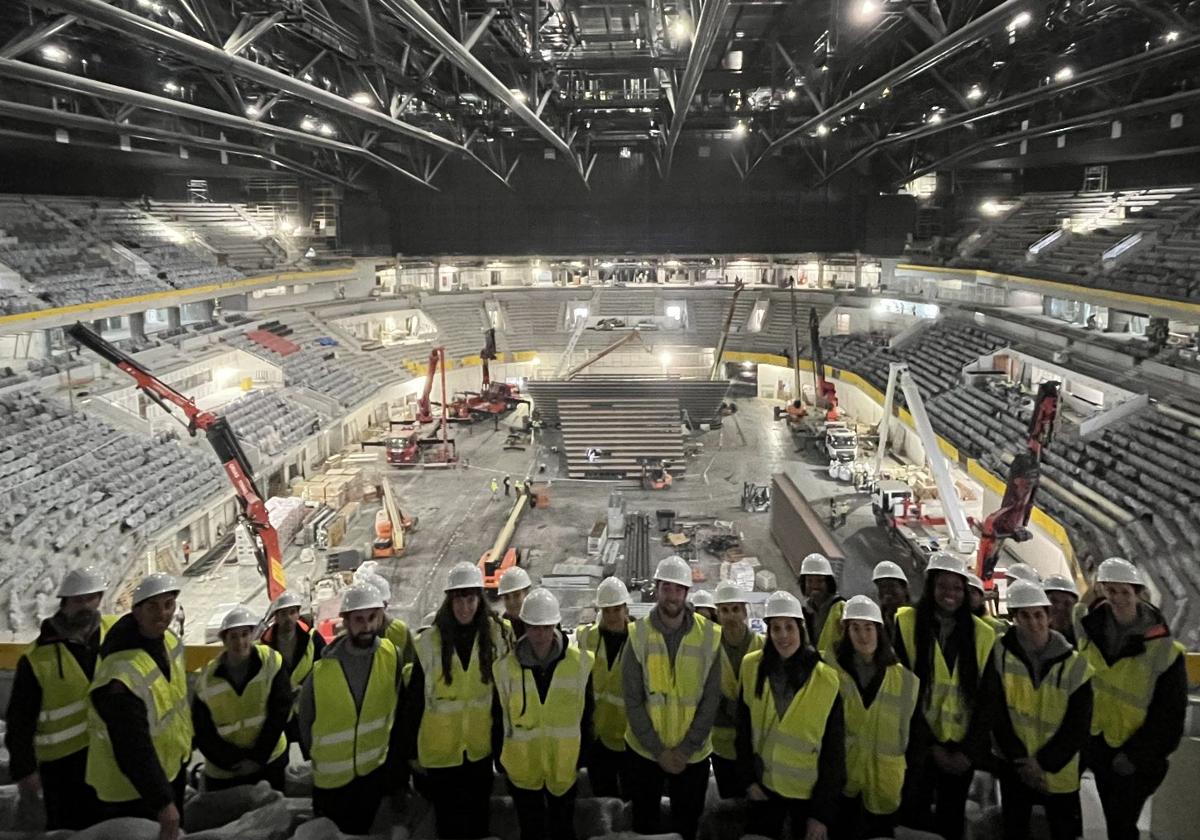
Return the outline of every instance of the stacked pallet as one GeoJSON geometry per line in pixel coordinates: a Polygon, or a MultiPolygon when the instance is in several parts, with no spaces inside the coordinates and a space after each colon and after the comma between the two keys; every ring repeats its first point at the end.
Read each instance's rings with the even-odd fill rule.
{"type": "Polygon", "coordinates": [[[667,461],[674,476],[685,469],[678,399],[654,399],[563,399],[558,401],[564,452],[568,467],[568,475],[573,478],[641,478],[643,462],[655,468],[663,461],[667,461]]]}

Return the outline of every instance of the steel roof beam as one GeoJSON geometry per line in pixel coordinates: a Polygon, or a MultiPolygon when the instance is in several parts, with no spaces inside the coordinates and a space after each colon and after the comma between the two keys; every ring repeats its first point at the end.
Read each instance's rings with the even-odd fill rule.
{"type": "Polygon", "coordinates": [[[680,137],[694,96],[720,30],[721,24],[729,5],[729,0],[707,0],[700,11],[700,18],[692,42],[683,76],[675,96],[675,105],[670,126],[666,137],[662,161],[663,178],[669,178],[674,150],[680,137]]]}
{"type": "Polygon", "coordinates": [[[224,43],[223,50],[230,55],[237,55],[252,44],[282,21],[285,17],[285,13],[280,11],[271,14],[261,19],[248,29],[243,32],[236,32],[224,43]]]}
{"type": "Polygon", "coordinates": [[[72,15],[62,15],[54,20],[46,22],[17,37],[0,48],[0,58],[17,58],[42,44],[47,40],[77,21],[76,17],[72,15]]]}

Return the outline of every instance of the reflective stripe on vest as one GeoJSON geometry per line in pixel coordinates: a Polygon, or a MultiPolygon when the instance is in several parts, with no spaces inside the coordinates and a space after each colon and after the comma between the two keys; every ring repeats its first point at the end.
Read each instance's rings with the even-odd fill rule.
{"type": "MultiPolygon", "coordinates": [[[[33,739],[36,758],[39,763],[61,759],[88,747],[86,696],[91,682],[66,644],[57,642],[43,645],[32,644],[24,654],[41,691],[41,704],[33,739]]],[[[101,615],[99,624],[100,642],[104,639],[109,629],[117,620],[117,616],[101,615]]]]}
{"type": "MultiPolygon", "coordinates": [[[[424,673],[425,706],[418,732],[418,761],[423,768],[443,768],[461,766],[464,754],[472,763],[491,755],[492,698],[494,686],[484,682],[480,669],[478,637],[473,643],[468,667],[464,670],[457,652],[452,650],[450,680],[448,684],[442,668],[440,631],[434,626],[417,637],[417,655],[424,673]]],[[[498,662],[506,648],[498,623],[489,622],[489,627],[498,662]]]]}
{"type": "Polygon", "coordinates": [[[831,651],[838,641],[843,638],[844,630],[842,622],[844,612],[845,600],[839,599],[830,608],[822,627],[820,635],[816,643],[816,648],[818,652],[823,654],[827,651],[831,651]]]}
{"type": "Polygon", "coordinates": [[[594,701],[593,724],[596,738],[609,750],[621,752],[625,750],[625,732],[627,727],[621,665],[624,645],[613,663],[608,662],[606,645],[597,625],[583,625],[576,630],[577,643],[580,650],[589,652],[592,656],[592,684],[594,701]]]}
{"type": "Polygon", "coordinates": [[[837,671],[844,712],[847,779],[844,792],[847,797],[861,796],[864,808],[871,814],[888,815],[898,810],[906,769],[905,753],[907,749],[911,722],[919,697],[919,679],[899,662],[888,666],[871,706],[865,706],[856,679],[837,663],[830,652],[825,658],[837,671]]]}
{"type": "Polygon", "coordinates": [[[314,665],[313,678],[314,713],[311,753],[314,786],[324,789],[338,788],[381,767],[387,758],[389,740],[398,702],[397,679],[399,666],[397,653],[390,641],[381,638],[375,652],[361,707],[357,709],[341,664],[336,657],[323,657],[314,665]]]}
{"type": "Polygon", "coordinates": [[[384,637],[393,643],[402,665],[410,660],[410,634],[405,622],[397,618],[391,618],[384,632],[384,637]]]}
{"type": "Polygon", "coordinates": [[[586,688],[592,665],[591,655],[569,644],[563,657],[556,665],[545,701],[541,701],[535,679],[528,669],[522,667],[515,652],[510,652],[497,667],[497,685],[504,717],[504,743],[501,754],[501,763],[511,783],[522,790],[540,790],[544,787],[551,795],[562,796],[575,784],[580,747],[580,726],[586,698],[586,688]]]}
{"type": "MultiPolygon", "coordinates": [[[[209,662],[201,672],[196,688],[196,696],[208,709],[219,736],[224,740],[240,748],[247,749],[253,746],[258,738],[266,718],[267,705],[273,681],[283,666],[282,655],[264,645],[255,645],[254,650],[260,658],[261,667],[239,695],[227,680],[216,675],[217,668],[224,659],[224,654],[209,662]]],[[[218,766],[207,755],[204,770],[206,776],[218,779],[235,778],[231,770],[218,766]]],[[[270,762],[278,759],[287,748],[286,737],[281,733],[271,753],[270,762]]]]}
{"type": "MultiPolygon", "coordinates": [[[[646,710],[655,731],[667,749],[681,744],[696,713],[710,668],[714,665],[720,647],[720,631],[718,626],[698,614],[693,614],[693,625],[680,641],[672,663],[663,635],[651,626],[649,615],[631,624],[629,642],[641,666],[646,696],[646,710]]],[[[627,744],[640,755],[653,761],[653,756],[637,739],[631,728],[627,726],[625,736],[627,744]]],[[[689,763],[695,763],[709,756],[712,750],[710,734],[698,750],[687,758],[689,763]]]]}
{"type": "Polygon", "coordinates": [[[1087,634],[1081,623],[1076,620],[1076,634],[1079,648],[1093,669],[1094,706],[1091,727],[1092,735],[1102,735],[1110,748],[1119,748],[1142,726],[1159,677],[1184,653],[1184,647],[1170,636],[1146,641],[1144,651],[1136,656],[1124,657],[1109,665],[1099,647],[1087,634]]]}
{"type": "MultiPolygon", "coordinates": [[[[957,662],[955,669],[951,672],[942,653],[941,645],[933,638],[933,666],[932,683],[928,688],[925,705],[923,712],[935,738],[939,743],[958,742],[965,737],[973,713],[959,687],[957,662]]],[[[972,616],[975,652],[979,674],[982,675],[990,657],[996,634],[982,619],[972,616]]],[[[896,615],[896,623],[911,664],[915,667],[920,655],[916,649],[915,636],[916,610],[912,607],[900,607],[896,615]]]]}
{"type": "MultiPolygon", "coordinates": [[[[712,753],[721,758],[732,760],[736,759],[734,723],[740,686],[739,680],[740,670],[735,672],[724,644],[721,644],[719,657],[721,672],[721,699],[716,721],[712,731],[712,753]]],[[[751,637],[745,654],[763,649],[764,637],[747,630],[751,637]]]]}
{"type": "MultiPolygon", "coordinates": [[[[1034,756],[1056,733],[1065,719],[1070,696],[1093,676],[1093,671],[1085,656],[1073,651],[1070,656],[1052,666],[1035,689],[1025,664],[1002,644],[997,644],[995,657],[1002,684],[1005,702],[1014,731],[1030,756],[1034,756]]],[[[1060,771],[1045,774],[1048,793],[1072,793],[1079,790],[1079,756],[1078,751],[1060,771]]]]}
{"type": "Polygon", "coordinates": [[[819,754],[828,716],[838,696],[839,682],[836,672],[823,662],[817,662],[805,684],[795,695],[787,709],[780,715],[768,680],[764,682],[761,696],[755,696],[757,676],[762,659],[762,650],[747,655],[743,660],[741,671],[741,695],[750,712],[754,753],[762,766],[762,784],[773,792],[790,799],[809,799],[818,777],[819,754]]]}
{"type": "MultiPolygon", "coordinates": [[[[100,690],[113,681],[120,682],[145,705],[150,735],[160,766],[168,780],[174,780],[191,754],[193,731],[187,696],[187,682],[184,667],[184,646],[173,632],[167,630],[164,640],[170,664],[170,679],[164,676],[150,654],[141,649],[117,651],[100,661],[90,691],[100,690]]],[[[125,802],[139,799],[140,795],[117,765],[113,752],[111,737],[123,737],[125,733],[110,733],[91,702],[89,693],[88,710],[88,730],[89,740],[86,770],[86,779],[103,802],[125,802]]]]}

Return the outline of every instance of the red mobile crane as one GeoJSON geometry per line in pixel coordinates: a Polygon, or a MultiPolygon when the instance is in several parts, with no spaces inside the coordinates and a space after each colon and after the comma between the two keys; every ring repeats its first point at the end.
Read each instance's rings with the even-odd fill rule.
{"type": "Polygon", "coordinates": [[[823,360],[820,343],[820,319],[815,308],[811,308],[810,313],[809,326],[815,377],[817,389],[816,402],[817,407],[825,409],[826,420],[835,421],[839,418],[838,401],[835,384],[825,379],[823,360]]]}
{"type": "Polygon", "coordinates": [[[466,411],[473,419],[475,415],[487,416],[501,414],[512,409],[519,403],[525,402],[521,398],[519,388],[515,385],[503,382],[495,382],[491,379],[489,362],[497,358],[497,353],[494,328],[489,328],[485,333],[485,346],[480,352],[482,371],[482,390],[477,393],[467,392],[469,397],[464,401],[466,411]]]}
{"type": "Polygon", "coordinates": [[[265,576],[268,598],[272,601],[287,589],[278,534],[270,523],[265,502],[254,481],[252,467],[226,418],[198,409],[194,400],[181,394],[160,380],[135,360],[80,323],[65,329],[67,336],[98,355],[134,379],[137,388],[173,417],[171,406],[178,407],[186,417],[188,433],[193,436],[202,431],[215,452],[233,486],[241,507],[242,517],[254,538],[254,546],[259,570],[265,576]]]}
{"type": "Polygon", "coordinates": [[[1060,382],[1048,380],[1039,386],[1028,431],[1027,450],[1014,457],[1010,466],[1005,492],[1000,507],[986,518],[981,528],[976,572],[990,592],[994,587],[994,573],[1003,543],[1007,538],[1020,542],[1030,539],[1032,535],[1027,527],[1030,519],[1039,482],[1042,451],[1051,440],[1058,407],[1060,382]]]}
{"type": "Polygon", "coordinates": [[[423,391],[417,405],[417,423],[432,423],[434,419],[432,411],[431,395],[434,381],[440,363],[444,368],[444,347],[435,347],[431,349],[428,364],[428,369],[423,391]]]}

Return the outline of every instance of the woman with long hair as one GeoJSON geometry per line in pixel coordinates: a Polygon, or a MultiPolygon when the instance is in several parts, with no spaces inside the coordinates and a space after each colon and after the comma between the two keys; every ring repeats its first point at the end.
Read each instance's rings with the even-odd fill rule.
{"type": "Polygon", "coordinates": [[[427,774],[421,785],[432,797],[439,838],[479,838],[488,836],[489,803],[493,776],[493,726],[498,717],[493,668],[507,650],[501,623],[485,603],[482,575],[474,563],[460,562],[450,572],[444,600],[435,615],[433,626],[417,637],[417,656],[406,692],[409,699],[410,753],[416,757],[419,772],[427,774]]]}
{"type": "Polygon", "coordinates": [[[900,662],[911,670],[920,681],[921,735],[910,740],[907,766],[914,771],[907,775],[900,824],[941,834],[947,840],[960,840],[964,831],[965,805],[975,767],[988,755],[989,739],[984,698],[995,695],[996,673],[987,666],[995,640],[995,631],[971,612],[966,565],[958,558],[944,552],[933,554],[927,567],[923,593],[915,607],[901,607],[897,612],[895,650],[900,662]]]}
{"type": "Polygon", "coordinates": [[[807,641],[801,602],[789,592],[774,592],[766,603],[768,634],[763,649],[746,654],[742,661],[735,742],[739,774],[748,799],[747,833],[781,839],[786,817],[791,819],[791,837],[809,840],[827,840],[846,775],[843,715],[836,671],[825,663],[807,641]]]}
{"type": "Polygon", "coordinates": [[[863,594],[847,600],[843,614],[844,635],[824,658],[838,673],[845,722],[847,779],[839,812],[837,836],[849,840],[893,836],[906,770],[906,756],[919,693],[919,682],[913,673],[898,662],[880,606],[863,594]]]}

